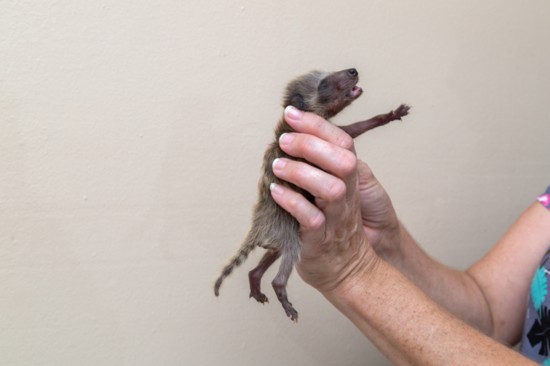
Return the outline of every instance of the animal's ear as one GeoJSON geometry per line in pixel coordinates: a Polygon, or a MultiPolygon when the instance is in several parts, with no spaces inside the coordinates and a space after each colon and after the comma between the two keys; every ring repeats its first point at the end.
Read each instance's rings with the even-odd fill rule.
{"type": "Polygon", "coordinates": [[[295,107],[301,110],[303,110],[305,106],[305,102],[303,97],[301,94],[295,93],[297,94],[293,94],[290,99],[290,104],[295,107]]]}

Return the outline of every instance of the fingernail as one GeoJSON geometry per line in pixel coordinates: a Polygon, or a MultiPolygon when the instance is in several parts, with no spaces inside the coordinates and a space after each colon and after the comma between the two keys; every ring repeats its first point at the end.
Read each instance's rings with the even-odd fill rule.
{"type": "Polygon", "coordinates": [[[300,120],[302,117],[304,113],[305,112],[303,112],[291,105],[290,105],[286,107],[284,112],[285,116],[291,119],[296,120],[300,120]]]}
{"type": "Polygon", "coordinates": [[[294,137],[292,134],[288,133],[283,133],[279,138],[279,144],[282,145],[287,145],[291,143],[294,138],[294,137]]]}
{"type": "Polygon", "coordinates": [[[282,169],[286,166],[286,162],[285,161],[280,159],[281,158],[278,158],[273,161],[272,166],[273,170],[277,169],[278,170],[282,169]]]}
{"type": "Polygon", "coordinates": [[[271,183],[270,186],[270,191],[276,194],[282,194],[282,187],[275,183],[271,183]]]}

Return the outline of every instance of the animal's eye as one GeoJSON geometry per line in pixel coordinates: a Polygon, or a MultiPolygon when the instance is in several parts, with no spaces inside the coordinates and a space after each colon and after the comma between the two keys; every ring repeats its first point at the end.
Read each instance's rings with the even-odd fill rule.
{"type": "Polygon", "coordinates": [[[303,110],[305,107],[305,102],[303,96],[299,94],[295,94],[291,97],[290,102],[290,104],[299,109],[303,110]]]}

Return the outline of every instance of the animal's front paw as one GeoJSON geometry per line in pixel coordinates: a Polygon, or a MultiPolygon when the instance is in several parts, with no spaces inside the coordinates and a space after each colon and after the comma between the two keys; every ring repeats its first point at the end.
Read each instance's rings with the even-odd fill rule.
{"type": "Polygon", "coordinates": [[[392,111],[392,116],[393,114],[394,119],[398,119],[401,120],[401,118],[407,115],[408,115],[410,108],[411,107],[405,104],[401,104],[395,111],[392,111]]]}

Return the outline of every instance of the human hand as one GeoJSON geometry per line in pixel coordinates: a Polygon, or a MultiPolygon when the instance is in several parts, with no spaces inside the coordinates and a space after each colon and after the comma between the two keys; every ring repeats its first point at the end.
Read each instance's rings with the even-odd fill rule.
{"type": "Polygon", "coordinates": [[[275,201],[294,216],[300,224],[300,233],[302,244],[301,259],[297,266],[297,270],[304,280],[322,292],[332,291],[359,273],[369,269],[378,256],[371,250],[367,234],[374,238],[379,231],[386,226],[383,215],[389,216],[388,211],[383,209],[388,200],[380,186],[369,181],[361,182],[359,178],[371,178],[372,174],[366,165],[358,161],[354,152],[353,140],[345,132],[314,114],[300,112],[295,109],[286,109],[286,119],[296,132],[283,135],[279,141],[281,149],[291,156],[304,159],[309,163],[280,158],[274,163],[273,170],[276,176],[308,191],[315,197],[315,205],[304,197],[286,187],[277,185],[272,188],[272,195],[275,201]],[[376,212],[361,208],[361,203],[373,201],[376,212]],[[370,230],[364,230],[363,225],[372,221],[374,225],[370,230]],[[364,193],[364,198],[360,198],[360,192],[364,193]],[[366,216],[362,220],[362,210],[366,216]]]}
{"type": "Polygon", "coordinates": [[[359,192],[362,222],[364,231],[371,245],[378,255],[393,262],[391,259],[397,259],[400,254],[399,246],[401,239],[400,223],[390,198],[385,190],[376,178],[368,165],[359,159],[357,166],[359,177],[359,192]]]}

